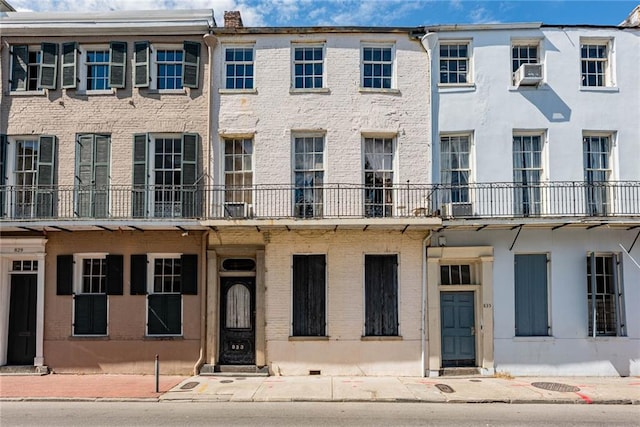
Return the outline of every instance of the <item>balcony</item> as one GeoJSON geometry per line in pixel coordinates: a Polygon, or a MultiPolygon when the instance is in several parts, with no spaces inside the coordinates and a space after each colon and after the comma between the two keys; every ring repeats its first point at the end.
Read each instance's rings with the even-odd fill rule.
{"type": "Polygon", "coordinates": [[[351,184],[326,184],[322,186],[266,185],[226,188],[221,186],[169,187],[112,186],[101,188],[64,186],[44,187],[0,186],[1,225],[30,229],[32,223],[52,227],[96,224],[102,228],[110,224],[136,226],[155,224],[159,227],[187,225],[214,226],[227,224],[250,225],[276,220],[290,220],[299,225],[316,223],[337,224],[351,220],[353,224],[411,224],[438,225],[442,221],[475,220],[536,219],[541,222],[556,222],[561,218],[592,218],[640,221],[640,181],[586,183],[575,181],[525,185],[514,183],[484,183],[464,185],[442,185],[399,184],[374,187],[351,184]]]}

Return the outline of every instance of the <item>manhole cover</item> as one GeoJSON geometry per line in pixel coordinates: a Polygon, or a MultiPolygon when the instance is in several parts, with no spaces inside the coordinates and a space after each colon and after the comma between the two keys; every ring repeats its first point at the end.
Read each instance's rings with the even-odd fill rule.
{"type": "Polygon", "coordinates": [[[199,383],[200,382],[188,382],[181,386],[180,389],[185,390],[190,390],[196,387],[199,383]]]}
{"type": "Polygon", "coordinates": [[[569,385],[561,383],[547,382],[535,382],[530,385],[538,388],[550,391],[563,392],[576,392],[581,391],[579,387],[569,385]]]}
{"type": "Polygon", "coordinates": [[[232,380],[220,380],[220,383],[231,383],[234,381],[232,380]]]}
{"type": "Polygon", "coordinates": [[[441,391],[445,393],[453,393],[454,391],[449,385],[443,384],[436,384],[435,386],[441,391]]]}

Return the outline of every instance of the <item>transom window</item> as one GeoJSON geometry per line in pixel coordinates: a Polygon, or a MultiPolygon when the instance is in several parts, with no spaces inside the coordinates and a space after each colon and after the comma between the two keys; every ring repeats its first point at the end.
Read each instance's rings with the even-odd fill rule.
{"type": "Polygon", "coordinates": [[[471,271],[471,266],[468,264],[462,264],[458,265],[443,265],[440,267],[441,275],[441,285],[461,285],[472,284],[471,271]]]}
{"type": "Polygon", "coordinates": [[[87,90],[106,90],[110,88],[109,81],[109,49],[105,50],[87,50],[86,54],[87,90]]]}
{"type": "Polygon", "coordinates": [[[362,87],[366,88],[389,89],[392,87],[393,53],[393,48],[390,46],[364,46],[362,49],[362,87]]]}
{"type": "Polygon", "coordinates": [[[254,52],[252,47],[225,48],[225,57],[226,89],[254,89],[254,52]]]}
{"type": "Polygon", "coordinates": [[[445,84],[462,84],[470,82],[469,75],[469,45],[466,43],[444,43],[440,45],[439,53],[440,57],[440,83],[445,84]]]}
{"type": "Polygon", "coordinates": [[[182,80],[183,58],[184,53],[182,49],[163,49],[156,52],[157,80],[157,89],[161,90],[166,89],[180,89],[183,87],[182,80]]]}
{"type": "Polygon", "coordinates": [[[37,271],[38,269],[38,261],[36,260],[15,260],[12,262],[12,266],[11,271],[17,272],[20,271],[37,271]]]}
{"type": "Polygon", "coordinates": [[[445,189],[443,196],[443,201],[456,203],[463,202],[469,202],[470,155],[470,135],[448,135],[440,137],[441,148],[441,183],[449,187],[445,189]]]}
{"type": "Polygon", "coordinates": [[[394,171],[393,172],[394,154],[394,140],[391,138],[365,138],[364,143],[364,169],[365,191],[365,216],[370,217],[391,217],[393,214],[393,204],[394,200],[393,193],[394,171]]]}
{"type": "Polygon", "coordinates": [[[324,136],[307,136],[294,138],[294,169],[295,193],[295,215],[302,218],[318,216],[322,215],[324,177],[324,136]]]}
{"type": "Polygon", "coordinates": [[[294,88],[299,89],[317,89],[323,87],[323,66],[324,58],[322,46],[306,46],[304,47],[294,47],[294,88]]]}
{"type": "Polygon", "coordinates": [[[581,85],[584,87],[601,87],[609,85],[609,48],[608,43],[604,42],[592,43],[581,43],[581,85]]]}

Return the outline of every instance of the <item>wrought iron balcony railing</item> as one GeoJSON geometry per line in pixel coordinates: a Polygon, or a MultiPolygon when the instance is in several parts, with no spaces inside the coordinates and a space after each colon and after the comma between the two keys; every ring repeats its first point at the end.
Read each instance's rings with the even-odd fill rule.
{"type": "Polygon", "coordinates": [[[640,217],[640,181],[620,182],[552,182],[528,185],[513,183],[484,183],[464,185],[434,184],[430,185],[408,184],[381,185],[377,187],[349,184],[326,184],[321,186],[257,185],[246,187],[198,186],[142,186],[77,187],[67,186],[38,187],[0,186],[0,212],[3,220],[26,221],[59,219],[148,220],[192,219],[197,220],[226,219],[233,220],[250,219],[329,219],[352,218],[401,218],[421,216],[440,216],[445,219],[457,218],[584,217],[640,217]]]}

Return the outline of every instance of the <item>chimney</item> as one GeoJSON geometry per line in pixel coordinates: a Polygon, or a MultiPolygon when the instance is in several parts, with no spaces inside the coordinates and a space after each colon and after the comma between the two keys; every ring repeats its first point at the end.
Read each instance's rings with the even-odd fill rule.
{"type": "Polygon", "coordinates": [[[225,11],[224,16],[224,28],[242,28],[243,24],[241,16],[240,11],[225,11]]]}

